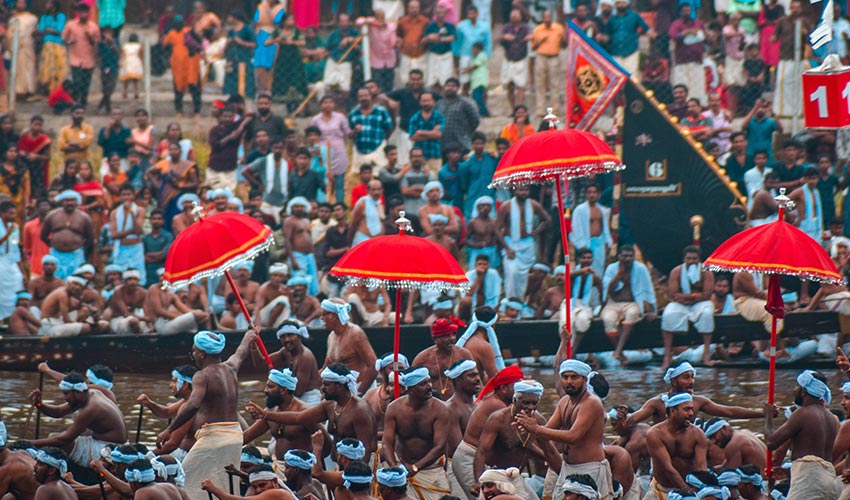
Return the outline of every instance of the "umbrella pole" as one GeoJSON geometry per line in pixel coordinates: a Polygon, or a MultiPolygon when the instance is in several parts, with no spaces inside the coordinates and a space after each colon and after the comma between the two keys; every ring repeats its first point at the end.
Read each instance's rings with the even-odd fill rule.
{"type": "Polygon", "coordinates": [[[393,370],[395,375],[394,390],[394,399],[398,399],[400,396],[399,373],[399,366],[400,336],[400,321],[401,299],[401,289],[397,287],[395,301],[396,307],[394,329],[394,345],[393,349],[394,353],[394,357],[393,370]]]}
{"type": "Polygon", "coordinates": [[[565,212],[564,208],[562,188],[562,177],[555,180],[559,213],[560,230],[564,257],[565,277],[564,283],[565,293],[565,316],[566,320],[565,327],[570,336],[570,338],[566,345],[566,359],[572,358],[571,317],[571,274],[569,258],[569,242],[566,230],[565,212]]]}
{"type": "MultiPolygon", "coordinates": [[[[225,271],[224,274],[232,290],[236,297],[242,311],[252,328],[255,326],[252,318],[235,284],[229,271],[225,271]]],[[[270,369],[274,367],[267,350],[259,334],[257,337],[257,345],[267,364],[270,369]]]]}
{"type": "MultiPolygon", "coordinates": [[[[768,404],[774,405],[775,389],[776,355],[777,331],[777,317],[772,314],[772,323],[769,354],[770,352],[769,374],[768,397],[768,404]]],[[[769,480],[772,480],[773,476],[772,452],[768,448],[766,459],[766,474],[769,480]]]]}

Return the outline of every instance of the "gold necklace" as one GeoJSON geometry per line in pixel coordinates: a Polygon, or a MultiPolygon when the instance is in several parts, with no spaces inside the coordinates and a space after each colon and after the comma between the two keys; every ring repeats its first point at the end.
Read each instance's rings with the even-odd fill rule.
{"type": "MultiPolygon", "coordinates": [[[[441,387],[440,392],[441,396],[443,396],[447,393],[449,381],[448,377],[445,377],[442,372],[443,371],[440,366],[439,359],[437,356],[437,348],[434,352],[435,362],[437,367],[438,377],[439,382],[441,387]]],[[[454,354],[454,350],[453,346],[451,352],[452,352],[449,363],[449,369],[453,364],[454,354]]]]}
{"type": "MultiPolygon", "coordinates": [[[[524,440],[518,427],[514,427],[515,432],[523,448],[525,448],[528,442],[529,442],[533,435],[532,433],[528,432],[524,440]]],[[[514,414],[514,404],[511,404],[511,413],[514,414]]]]}

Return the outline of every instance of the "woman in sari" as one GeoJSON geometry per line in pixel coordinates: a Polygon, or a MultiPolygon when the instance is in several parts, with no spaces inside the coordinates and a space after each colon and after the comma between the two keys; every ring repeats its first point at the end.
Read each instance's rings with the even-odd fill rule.
{"type": "MultiPolygon", "coordinates": [[[[107,210],[108,212],[107,194],[102,184],[95,178],[93,169],[91,163],[87,160],[82,160],[79,165],[79,173],[77,176],[77,182],[73,189],[81,195],[83,201],[79,207],[79,209],[87,213],[91,219],[96,234],[100,234],[101,229],[108,219],[107,210]]],[[[94,256],[99,255],[95,251],[94,256]]],[[[96,268],[99,263],[95,263],[96,268]]]]}
{"type": "Polygon", "coordinates": [[[6,149],[2,166],[0,166],[0,194],[7,195],[12,202],[16,204],[17,210],[17,222],[19,227],[23,227],[23,223],[26,215],[26,208],[30,202],[30,181],[29,172],[25,165],[20,161],[17,146],[14,145],[6,149]]]}
{"type": "Polygon", "coordinates": [[[160,161],[144,175],[146,179],[152,187],[157,199],[157,204],[165,213],[166,227],[170,230],[171,221],[182,209],[177,203],[177,198],[184,193],[195,193],[200,185],[200,175],[197,165],[192,161],[181,159],[181,148],[178,142],[171,142],[168,148],[168,157],[160,161]]]}
{"type": "Polygon", "coordinates": [[[78,176],[79,168],[79,161],[73,158],[69,158],[65,160],[65,164],[61,173],[54,177],[49,186],[49,190],[60,192],[67,190],[73,190],[79,180],[78,176]]]}
{"type": "Polygon", "coordinates": [[[286,13],[270,39],[264,42],[268,45],[277,44],[278,48],[274,68],[273,95],[276,101],[286,103],[289,111],[294,110],[307,94],[307,80],[300,47],[305,45],[301,32],[296,26],[292,15],[286,13]]]}
{"type": "Polygon", "coordinates": [[[176,142],[180,145],[181,151],[181,160],[196,161],[194,148],[191,140],[182,136],[182,130],[179,123],[171,122],[167,127],[164,135],[158,144],[156,150],[156,157],[157,161],[168,158],[168,147],[171,142],[176,142]]]}
{"type": "Polygon", "coordinates": [[[500,136],[512,144],[522,138],[535,132],[534,126],[529,123],[528,108],[524,105],[517,105],[514,109],[513,118],[512,122],[506,125],[502,130],[500,136]]]}
{"type": "Polygon", "coordinates": [[[43,132],[43,117],[36,115],[31,118],[31,126],[20,137],[17,144],[19,155],[27,166],[30,173],[31,190],[34,198],[40,198],[46,196],[46,188],[48,180],[51,138],[43,132]]]}

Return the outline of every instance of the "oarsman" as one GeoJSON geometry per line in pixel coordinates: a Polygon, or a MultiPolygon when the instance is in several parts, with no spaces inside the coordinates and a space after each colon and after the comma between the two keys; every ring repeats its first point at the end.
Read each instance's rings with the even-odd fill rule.
{"type": "Polygon", "coordinates": [[[599,204],[600,188],[595,184],[590,184],[585,189],[585,197],[586,201],[576,206],[571,216],[572,226],[570,238],[576,249],[583,248],[589,249],[592,254],[592,262],[591,266],[596,274],[601,276],[604,272],[609,249],[613,242],[609,227],[610,209],[599,204]]]}
{"type": "Polygon", "coordinates": [[[841,423],[833,448],[832,455],[832,461],[836,466],[836,471],[842,479],[843,487],[841,498],[845,500],[850,497],[850,484],[847,483],[847,477],[850,476],[847,471],[850,470],[844,459],[848,456],[848,451],[850,451],[850,422],[847,418],[850,413],[850,382],[845,382],[842,386],[842,397],[840,401],[840,405],[845,416],[845,421],[841,423]]]}
{"type": "Polygon", "coordinates": [[[342,475],[343,485],[347,495],[341,496],[335,496],[335,498],[348,498],[352,500],[376,500],[370,494],[373,484],[373,476],[372,471],[369,466],[362,462],[358,461],[352,461],[344,470],[342,475]]]}
{"type": "Polygon", "coordinates": [[[353,246],[373,237],[379,236],[384,234],[384,222],[385,214],[384,205],[382,201],[383,193],[383,186],[379,180],[375,179],[368,182],[368,195],[360,198],[352,209],[352,212],[348,235],[349,246],[353,246]]]}
{"type": "MultiPolygon", "coordinates": [[[[112,390],[113,386],[114,376],[111,370],[105,365],[97,364],[89,367],[85,372],[86,380],[89,389],[93,389],[101,392],[111,400],[117,403],[117,400],[112,390]]],[[[65,378],[66,374],[51,369],[46,362],[42,362],[37,367],[38,371],[48,376],[57,382],[61,382],[65,378]]]]}
{"type": "Polygon", "coordinates": [[[474,360],[472,353],[466,349],[455,345],[456,336],[458,325],[451,320],[439,319],[430,326],[431,337],[434,345],[417,354],[413,361],[411,366],[424,366],[429,370],[431,381],[440,398],[446,400],[452,396],[454,391],[450,380],[444,374],[455,362],[464,359],[474,360]]]}
{"type": "Polygon", "coordinates": [[[687,246],[683,252],[684,262],[672,270],[668,279],[668,294],[672,300],[666,305],[662,314],[661,325],[665,352],[661,370],[666,370],[672,362],[673,336],[687,334],[690,323],[703,337],[703,364],[709,367],[712,363],[710,346],[714,327],[714,306],[710,299],[714,286],[714,276],[712,272],[703,269],[700,260],[700,249],[695,246],[687,246]]]}
{"type": "Polygon", "coordinates": [[[322,397],[319,387],[321,383],[317,362],[313,353],[310,349],[303,345],[302,341],[309,339],[309,333],[305,325],[292,320],[286,320],[281,325],[276,334],[282,346],[280,350],[269,355],[274,366],[280,369],[289,368],[297,381],[297,385],[294,391],[294,395],[309,408],[315,406],[320,402],[322,397]]]}
{"type": "Polygon", "coordinates": [[[761,474],[762,468],[752,464],[743,465],[738,468],[739,479],[738,492],[742,499],[749,500],[763,500],[765,497],[763,492],[764,480],[761,474]]]}
{"type": "Polygon", "coordinates": [[[309,284],[312,278],[302,275],[295,275],[287,281],[287,285],[291,288],[290,302],[291,310],[291,315],[301,322],[308,323],[319,316],[321,309],[319,300],[308,293],[309,284]]]}
{"type": "MultiPolygon", "coordinates": [[[[255,466],[248,471],[248,479],[253,495],[245,497],[228,494],[211,479],[204,480],[199,487],[199,491],[206,492],[215,496],[221,500],[237,500],[245,498],[260,500],[296,500],[294,495],[282,487],[277,476],[270,466],[264,464],[255,466]]],[[[208,498],[205,494],[203,498],[208,498]]]]}
{"type": "Polygon", "coordinates": [[[572,474],[565,477],[564,483],[560,486],[559,490],[565,500],[601,500],[605,499],[592,476],[585,474],[572,474]]]}
{"type": "Polygon", "coordinates": [[[378,485],[378,491],[381,499],[386,500],[414,500],[408,494],[408,470],[402,465],[395,467],[387,467],[376,470],[376,481],[378,485]]]}
{"type": "Polygon", "coordinates": [[[186,490],[191,500],[203,500],[207,497],[200,489],[201,481],[212,476],[223,484],[228,480],[224,467],[238,462],[242,445],[242,431],[237,410],[238,387],[237,374],[257,336],[256,330],[247,330],[236,352],[225,361],[220,358],[227,339],[223,334],[206,331],[199,331],[193,338],[192,358],[199,370],[192,378],[192,393],[170,424],[157,438],[157,445],[161,446],[170,439],[170,435],[193,418],[197,441],[185,458],[183,465],[186,475],[186,490]]]}
{"type": "MultiPolygon", "coordinates": [[[[274,439],[274,455],[277,459],[276,464],[276,471],[281,473],[281,479],[285,480],[283,458],[288,449],[308,449],[311,444],[309,436],[318,429],[318,424],[307,424],[303,425],[293,424],[286,425],[263,419],[256,421],[244,432],[243,439],[244,443],[251,443],[268,432],[274,439]]],[[[278,370],[273,368],[269,373],[263,392],[266,397],[266,411],[281,412],[300,412],[308,408],[293,395],[298,381],[289,369],[278,370]]]]}
{"type": "Polygon", "coordinates": [[[468,500],[475,500],[475,496],[470,492],[474,482],[473,464],[480,438],[487,419],[494,412],[508,406],[512,401],[514,383],[523,379],[522,370],[517,366],[508,366],[488,381],[476,400],[476,407],[469,419],[463,439],[454,454],[452,464],[454,475],[462,487],[468,500]]]}
{"type": "Polygon", "coordinates": [[[692,394],[685,392],[670,395],[666,400],[667,420],[653,426],[647,434],[647,444],[652,461],[653,475],[645,500],[664,500],[668,491],[672,489],[690,490],[691,488],[684,479],[690,472],[707,469],[707,458],[708,440],[698,427],[691,425],[695,413],[692,394]]]}
{"type": "Polygon", "coordinates": [[[39,486],[33,475],[34,460],[27,451],[13,451],[7,447],[7,430],[4,423],[0,421],[0,496],[11,494],[13,498],[33,498],[39,486]]]}
{"type": "Polygon", "coordinates": [[[321,373],[322,383],[321,388],[326,398],[319,404],[303,411],[269,411],[251,402],[246,408],[253,417],[280,424],[308,426],[327,421],[327,430],[337,443],[345,438],[353,438],[359,440],[370,454],[376,450],[377,446],[375,434],[375,419],[371,409],[367,403],[356,395],[358,373],[349,369],[344,365],[337,363],[325,367],[321,373]]]}
{"type": "Polygon", "coordinates": [[[38,451],[35,459],[34,474],[34,478],[40,485],[33,498],[49,500],[76,500],[78,497],[72,488],[62,479],[68,470],[67,458],[61,449],[48,446],[38,451]]]}
{"type": "MultiPolygon", "coordinates": [[[[140,449],[136,445],[124,444],[113,448],[107,457],[91,460],[90,467],[103,478],[107,492],[117,496],[117,498],[132,498],[132,491],[129,483],[125,481],[125,472],[128,465],[138,460],[145,458],[140,449]]],[[[100,492],[98,486],[85,486],[81,484],[74,484],[75,491],[81,496],[88,498],[96,497],[100,492]]]]}
{"type": "Polygon", "coordinates": [[[310,210],[310,203],[306,198],[299,196],[290,200],[287,204],[287,217],[283,223],[283,232],[286,242],[286,247],[290,253],[289,263],[293,274],[301,274],[311,279],[308,288],[309,294],[313,296],[317,295],[319,291],[319,285],[318,270],[314,253],[314,245],[312,240],[310,222],[308,214],[310,210]]]}
{"type": "MultiPolygon", "coordinates": [[[[201,310],[190,308],[180,300],[176,294],[159,286],[151,286],[147,291],[147,299],[145,305],[145,309],[149,316],[154,322],[154,330],[160,335],[169,335],[209,328],[210,324],[209,314],[201,310]]],[[[157,273],[164,273],[164,269],[160,268],[157,273]]]]}
{"type": "Polygon", "coordinates": [[[371,345],[363,330],[349,321],[351,305],[343,300],[335,298],[323,300],[321,304],[322,312],[321,318],[327,328],[331,331],[327,341],[327,352],[324,367],[340,362],[353,371],[359,373],[358,385],[352,394],[364,394],[373,383],[377,373],[374,367],[377,358],[371,345]]]}
{"type": "MultiPolygon", "coordinates": [[[[577,266],[571,273],[571,301],[570,299],[572,333],[575,337],[573,341],[573,348],[577,349],[591,324],[596,308],[602,305],[602,298],[604,294],[602,284],[602,277],[593,270],[592,263],[592,252],[586,248],[581,248],[576,251],[577,266]]],[[[559,322],[566,324],[565,309],[565,303],[559,307],[559,322]]]]}
{"type": "MultiPolygon", "coordinates": [[[[183,365],[172,370],[172,377],[169,385],[172,395],[178,401],[165,405],[159,404],[152,400],[144,392],[137,397],[137,403],[147,408],[158,418],[171,419],[175,417],[183,405],[189,398],[192,392],[192,380],[197,370],[193,365],[183,365]]],[[[153,452],[159,455],[168,454],[182,462],[195,442],[194,434],[197,430],[194,425],[194,419],[190,419],[181,427],[172,432],[169,440],[153,452]]]]}
{"type": "Polygon", "coordinates": [[[62,337],[90,334],[92,327],[85,321],[90,310],[80,300],[86,283],[85,279],[75,276],[69,276],[65,285],[56,289],[47,296],[42,305],[42,312],[40,335],[51,337],[62,337]]]}
{"type": "Polygon", "coordinates": [[[41,240],[50,247],[50,254],[58,260],[56,275],[59,279],[64,279],[71,275],[75,269],[82,265],[93,250],[97,238],[91,218],[77,207],[83,202],[80,194],[70,190],[62,192],[54,198],[54,202],[61,204],[61,207],[53,210],[46,216],[42,224],[41,240]]]}
{"type": "Polygon", "coordinates": [[[632,500],[639,500],[641,491],[639,482],[636,476],[629,452],[617,445],[604,445],[605,456],[610,465],[612,474],[612,482],[614,485],[613,497],[618,498],[632,500]],[[619,497],[616,491],[619,487],[620,493],[619,497]]]}
{"type": "Polygon", "coordinates": [[[773,417],[779,412],[774,405],[765,405],[764,439],[768,449],[772,451],[777,449],[785,443],[790,441],[791,461],[791,484],[787,500],[823,500],[835,498],[835,470],[831,462],[833,455],[833,447],[839,427],[837,419],[826,407],[832,398],[826,379],[821,373],[806,369],[797,376],[794,392],[794,402],[798,407],[781,427],[774,429],[773,417]]]}
{"type": "Polygon", "coordinates": [[[59,388],[63,393],[65,404],[51,405],[42,403],[40,389],[34,389],[28,397],[38,411],[52,418],[61,418],[74,413],[71,425],[63,431],[31,442],[35,448],[52,447],[59,447],[68,453],[68,458],[83,467],[87,467],[92,460],[99,457],[102,449],[108,446],[115,446],[126,441],[127,431],[123,416],[117,405],[100,391],[90,391],[82,375],[76,372],[69,372],[59,384],[59,388]]]}
{"type": "MultiPolygon", "coordinates": [[[[376,368],[379,374],[380,381],[377,386],[373,387],[364,395],[363,399],[368,403],[374,414],[377,427],[377,437],[382,440],[386,411],[388,406],[394,399],[395,375],[393,371],[394,353],[388,353],[376,360],[376,368]]],[[[409,363],[407,359],[403,354],[399,354],[399,371],[409,368],[409,363]]],[[[403,386],[400,392],[403,393],[403,386]]]]}
{"type": "MultiPolygon", "coordinates": [[[[641,491],[648,490],[650,479],[651,461],[647,447],[645,436],[651,426],[644,423],[628,423],[626,418],[620,416],[617,409],[612,408],[608,413],[609,422],[613,430],[619,437],[615,445],[622,447],[629,453],[634,472],[641,484],[641,491]]],[[[622,415],[627,415],[628,407],[621,407],[622,415]]]]}
{"type": "Polygon", "coordinates": [[[554,495],[555,500],[561,500],[562,496],[561,485],[569,474],[589,474],[598,485],[600,497],[604,499],[611,497],[613,489],[610,467],[605,457],[602,440],[604,431],[604,408],[600,399],[588,391],[588,380],[592,371],[590,366],[578,360],[568,359],[561,364],[558,370],[565,395],[559,402],[554,414],[545,425],[539,424],[536,418],[519,414],[515,417],[520,431],[533,433],[540,438],[567,444],[563,453],[563,464],[555,486],[554,495]]]}
{"type": "Polygon", "coordinates": [[[517,186],[514,190],[514,197],[499,208],[497,216],[497,223],[505,245],[503,249],[503,259],[505,283],[505,295],[511,297],[524,297],[528,271],[536,260],[536,237],[544,233],[550,222],[551,218],[538,202],[529,198],[530,192],[528,186],[517,186]]]}
{"type": "Polygon", "coordinates": [[[452,458],[458,446],[462,440],[471,415],[475,407],[475,395],[481,391],[482,385],[477,364],[472,360],[465,359],[457,362],[448,370],[443,373],[452,381],[454,393],[445,403],[450,409],[450,426],[448,432],[446,455],[448,461],[447,472],[453,496],[464,497],[463,489],[455,477],[452,464],[452,458]]]}
{"type": "Polygon", "coordinates": [[[704,433],[708,439],[723,450],[725,459],[719,469],[734,469],[744,464],[754,464],[763,469],[766,464],[767,449],[763,442],[751,431],[744,429],[733,429],[725,419],[715,418],[706,422],[704,433]]]}
{"type": "Polygon", "coordinates": [[[156,482],[156,473],[153,468],[149,459],[143,458],[130,463],[127,467],[124,473],[125,480],[129,483],[133,496],[133,500],[183,500],[183,495],[179,489],[173,484],[166,482],[156,482]]]}
{"type": "Polygon", "coordinates": [[[180,461],[170,454],[163,454],[151,459],[151,464],[157,475],[157,481],[162,482],[167,482],[181,488],[185,485],[185,475],[180,461]]]}
{"type": "Polygon", "coordinates": [[[524,481],[519,469],[515,467],[511,467],[506,469],[493,468],[485,470],[478,478],[477,484],[480,484],[480,493],[478,497],[483,500],[493,500],[497,498],[501,500],[521,500],[527,498],[536,498],[536,494],[532,496],[525,495],[525,490],[521,490],[522,496],[518,495],[517,486],[524,481]]]}
{"type": "Polygon", "coordinates": [[[428,367],[418,366],[414,363],[412,367],[400,373],[398,382],[407,389],[407,394],[399,398],[388,406],[385,420],[383,438],[383,454],[388,464],[393,467],[403,465],[408,471],[408,480],[416,496],[421,500],[438,500],[444,495],[451,493],[445,466],[445,457],[450,417],[449,409],[438,399],[433,398],[431,378],[428,367]]]}
{"type": "MultiPolygon", "coordinates": [[[[545,419],[536,410],[543,392],[543,385],[533,380],[522,380],[514,384],[514,392],[511,405],[492,413],[487,419],[480,437],[473,467],[475,477],[481,476],[486,467],[507,468],[511,467],[520,468],[540,450],[550,469],[561,471],[562,458],[550,440],[515,425],[514,421],[520,416],[536,420],[539,426],[545,426],[545,419]]],[[[524,498],[534,498],[536,494],[527,485],[521,477],[513,483],[519,495],[524,498]]],[[[482,484],[476,483],[472,488],[473,495],[479,493],[482,484]]],[[[537,475],[543,475],[539,470],[537,475]]]]}
{"type": "Polygon", "coordinates": [[[504,367],[504,363],[496,334],[493,326],[498,320],[497,314],[491,307],[483,305],[475,309],[466,331],[455,344],[468,350],[477,364],[481,382],[485,383],[504,367]]]}
{"type": "Polygon", "coordinates": [[[295,494],[297,498],[303,499],[308,498],[306,495],[312,495],[319,499],[324,499],[323,493],[312,484],[311,470],[318,460],[315,455],[302,449],[291,449],[285,452],[283,460],[284,467],[283,472],[286,479],[285,482],[288,488],[295,494]]]}
{"type": "Polygon", "coordinates": [[[59,261],[55,256],[47,254],[42,259],[42,266],[43,274],[30,280],[28,284],[28,290],[32,295],[32,305],[40,310],[45,299],[51,292],[65,284],[63,280],[59,278],[55,275],[59,261]]]}
{"type": "Polygon", "coordinates": [[[141,278],[139,270],[129,269],[122,273],[123,284],[116,288],[109,301],[109,307],[112,312],[112,318],[110,322],[110,329],[117,334],[143,333],[150,331],[146,321],[146,314],[144,308],[147,297],[147,290],[140,286],[141,278]]]}
{"type": "Polygon", "coordinates": [[[291,305],[286,293],[287,289],[284,285],[288,271],[288,265],[281,263],[274,263],[269,268],[269,280],[260,286],[257,292],[256,297],[255,307],[253,315],[263,327],[273,327],[280,326],[281,323],[290,316],[291,310],[291,305]]]}
{"type": "MultiPolygon", "coordinates": [[[[362,461],[366,455],[366,450],[362,443],[356,439],[350,438],[345,438],[338,441],[334,447],[332,455],[338,466],[338,470],[326,470],[320,459],[313,467],[312,474],[313,478],[325,485],[328,491],[333,493],[333,498],[345,498],[343,472],[352,461],[362,461]]],[[[318,430],[311,437],[313,448],[313,454],[318,457],[324,456],[324,434],[318,430]]]]}

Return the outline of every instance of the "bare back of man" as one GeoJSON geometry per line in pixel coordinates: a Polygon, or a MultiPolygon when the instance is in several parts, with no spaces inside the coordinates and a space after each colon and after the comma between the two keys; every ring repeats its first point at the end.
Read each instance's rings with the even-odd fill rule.
{"type": "Polygon", "coordinates": [[[78,496],[71,486],[65,482],[60,480],[55,480],[41,485],[36,492],[34,498],[36,500],[77,500],[78,496]]]}
{"type": "Polygon", "coordinates": [[[610,465],[613,479],[617,481],[621,484],[624,493],[628,493],[631,488],[635,480],[635,467],[633,466],[630,454],[626,449],[616,445],[606,445],[604,448],[605,455],[610,465]]]}
{"type": "Polygon", "coordinates": [[[28,334],[33,335],[37,334],[40,328],[40,320],[33,315],[28,308],[21,306],[17,306],[8,320],[9,332],[13,335],[23,335],[28,334]]]}
{"type": "Polygon", "coordinates": [[[50,293],[44,301],[42,307],[42,318],[57,318],[67,320],[66,315],[72,311],[80,308],[82,304],[79,300],[72,301],[69,291],[66,287],[61,287],[50,293]]]}
{"type": "Polygon", "coordinates": [[[34,461],[26,451],[14,451],[6,449],[0,453],[0,498],[7,494],[11,494],[14,499],[29,499],[33,498],[39,486],[34,477],[33,472],[34,461]]]}
{"type": "Polygon", "coordinates": [[[475,447],[478,447],[480,438],[487,420],[496,411],[506,408],[507,404],[496,396],[490,396],[477,404],[470,417],[462,440],[475,447]]]}
{"type": "Polygon", "coordinates": [[[341,334],[334,331],[330,333],[327,343],[327,352],[324,366],[336,363],[342,363],[351,370],[358,371],[361,375],[358,381],[360,390],[364,392],[372,382],[374,374],[364,387],[364,374],[373,373],[376,356],[372,347],[364,332],[360,327],[349,322],[343,326],[344,330],[341,334]]]}
{"type": "Polygon", "coordinates": [[[175,485],[168,483],[163,483],[155,482],[138,489],[134,493],[133,500],[182,500],[183,496],[180,490],[175,485]]]}
{"type": "Polygon", "coordinates": [[[752,206],[749,213],[749,218],[752,220],[762,220],[777,214],[778,206],[773,194],[768,190],[762,189],[755,194],[753,198],[752,206]]]}
{"type": "Polygon", "coordinates": [[[464,348],[470,352],[477,364],[482,384],[486,384],[487,381],[498,373],[495,354],[492,346],[486,339],[485,334],[483,330],[479,330],[469,338],[469,340],[465,343],[464,348]]]}
{"type": "Polygon", "coordinates": [[[735,429],[730,440],[723,448],[725,459],[721,469],[733,469],[742,465],[751,464],[759,465],[760,469],[764,469],[766,462],[766,457],[767,449],[763,442],[751,431],[744,429],[735,429]]]}

